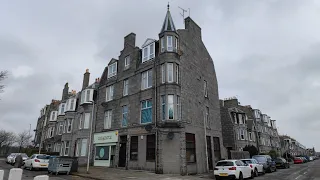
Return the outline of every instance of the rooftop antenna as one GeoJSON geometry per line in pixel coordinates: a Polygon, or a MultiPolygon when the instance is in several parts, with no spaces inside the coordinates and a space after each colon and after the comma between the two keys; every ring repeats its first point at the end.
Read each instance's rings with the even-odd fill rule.
{"type": "Polygon", "coordinates": [[[189,12],[189,18],[190,16],[190,12],[191,14],[190,8],[188,8],[189,12]]]}
{"type": "Polygon", "coordinates": [[[183,24],[184,22],[184,13],[188,11],[178,6],[182,11],[183,12],[179,14],[183,17],[183,24]]]}

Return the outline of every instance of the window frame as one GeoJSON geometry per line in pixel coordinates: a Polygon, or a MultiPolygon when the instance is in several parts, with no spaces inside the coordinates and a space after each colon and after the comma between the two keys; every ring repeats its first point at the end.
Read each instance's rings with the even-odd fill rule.
{"type": "Polygon", "coordinates": [[[175,66],[175,80],[178,85],[179,82],[179,66],[177,63],[175,66]]]}
{"type": "Polygon", "coordinates": [[[172,52],[173,50],[173,36],[167,36],[167,41],[166,46],[167,44],[167,50],[168,52],[172,52]]]}
{"type": "Polygon", "coordinates": [[[70,118],[68,119],[67,120],[67,133],[71,133],[72,131],[73,121],[74,120],[70,118]],[[69,132],[69,128],[70,126],[70,130],[69,132]]]}
{"type": "Polygon", "coordinates": [[[112,125],[112,110],[106,110],[104,114],[104,129],[111,129],[112,125]]]}
{"type": "Polygon", "coordinates": [[[106,102],[112,101],[113,100],[114,92],[114,85],[109,85],[111,86],[107,86],[106,89],[106,102]]]}
{"type": "Polygon", "coordinates": [[[141,73],[141,90],[143,90],[151,88],[153,85],[153,69],[150,69],[141,73]],[[151,78],[151,84],[149,84],[149,78],[151,78]]]}
{"type": "Polygon", "coordinates": [[[84,116],[83,127],[81,128],[86,129],[90,129],[91,117],[91,113],[84,113],[84,116]],[[89,118],[86,118],[87,117],[89,118]],[[88,126],[85,126],[86,125],[88,126]]]}
{"type": "Polygon", "coordinates": [[[155,134],[149,134],[148,136],[147,134],[146,145],[146,161],[155,161],[155,155],[156,157],[155,150],[155,134]]]}
{"type": "Polygon", "coordinates": [[[245,140],[245,133],[243,129],[240,129],[240,140],[245,140]],[[243,139],[242,137],[243,135],[243,139]]]}
{"type": "Polygon", "coordinates": [[[164,37],[161,37],[160,40],[160,45],[161,43],[160,49],[161,54],[162,53],[165,52],[165,44],[164,37]]]}
{"type": "Polygon", "coordinates": [[[196,153],[196,141],[195,134],[190,133],[186,133],[185,135],[186,141],[186,159],[187,163],[195,163],[197,162],[196,153]],[[190,158],[189,161],[188,158],[188,154],[187,156],[188,151],[192,151],[190,152],[193,153],[194,157],[193,161],[191,161],[191,157],[190,159],[191,155],[193,154],[191,154],[189,158],[190,158]],[[192,145],[189,144],[193,143],[192,144],[192,145]],[[191,137],[188,137],[189,136],[191,137]]]}
{"type": "Polygon", "coordinates": [[[176,109],[177,114],[177,118],[175,119],[180,120],[181,118],[181,106],[180,97],[178,94],[176,97],[176,101],[177,111],[176,109]]]}
{"type": "Polygon", "coordinates": [[[161,79],[162,83],[163,85],[166,81],[166,76],[167,78],[166,74],[167,76],[166,69],[166,63],[165,63],[161,65],[161,75],[162,81],[161,79]]]}
{"type": "Polygon", "coordinates": [[[128,112],[129,110],[128,105],[124,105],[123,107],[122,105],[122,121],[121,126],[124,127],[128,127],[128,112]],[[125,121],[125,126],[124,124],[125,121]],[[126,108],[126,112],[125,110],[126,108]]]}
{"type": "Polygon", "coordinates": [[[128,94],[129,90],[129,79],[124,79],[123,82],[123,96],[127,96],[129,93],[128,94]]]}
{"type": "Polygon", "coordinates": [[[166,110],[167,112],[166,105],[166,95],[161,95],[161,106],[162,110],[161,115],[162,113],[162,119],[163,121],[166,120],[166,113],[167,115],[166,110]]]}
{"type": "Polygon", "coordinates": [[[130,139],[130,161],[138,161],[139,153],[138,154],[139,144],[139,140],[138,136],[131,136],[130,139]],[[135,143],[134,141],[133,143],[133,139],[136,139],[135,143]],[[132,154],[135,153],[135,154],[133,157],[132,154]],[[135,144],[136,146],[136,147],[134,146],[135,144]]]}
{"type": "Polygon", "coordinates": [[[174,67],[174,63],[166,63],[167,65],[167,82],[169,83],[173,83],[174,81],[174,71],[173,73],[174,70],[173,65],[174,67]],[[171,81],[170,78],[170,74],[171,76],[171,81]]]}
{"type": "Polygon", "coordinates": [[[108,66],[108,73],[107,78],[111,78],[117,75],[117,62],[115,62],[113,63],[108,66]],[[114,69],[116,71],[113,72],[114,69]],[[111,69],[112,71],[110,71],[111,69]]]}
{"type": "Polygon", "coordinates": [[[64,141],[64,156],[68,156],[69,155],[69,150],[70,150],[70,141],[64,141]],[[67,143],[68,143],[68,146],[67,146],[67,143]],[[66,153],[66,152],[68,152],[66,153]],[[67,151],[66,150],[67,150],[67,151]]]}
{"type": "Polygon", "coordinates": [[[147,124],[152,123],[153,119],[153,104],[152,99],[146,99],[148,100],[144,100],[140,102],[140,109],[141,107],[140,114],[140,124],[147,124]],[[142,122],[143,117],[143,113],[144,109],[146,111],[148,110],[151,109],[151,116],[150,114],[151,121],[149,122],[142,122]],[[143,108],[143,104],[145,101],[146,106],[144,107],[143,108]],[[148,104],[150,104],[152,105],[148,107],[148,104]]]}
{"type": "Polygon", "coordinates": [[[175,101],[174,103],[175,96],[172,94],[168,94],[167,97],[167,119],[170,120],[174,120],[175,118],[175,101]],[[170,105],[172,108],[172,118],[170,118],[170,105]],[[169,97],[172,97],[172,102],[169,101],[169,97]]]}
{"type": "Polygon", "coordinates": [[[128,69],[130,66],[131,60],[130,55],[129,55],[125,57],[124,60],[124,65],[125,69],[128,69]]]}
{"type": "Polygon", "coordinates": [[[85,139],[81,139],[81,146],[79,155],[83,157],[83,156],[87,156],[87,149],[88,143],[88,139],[84,138],[85,139]]]}

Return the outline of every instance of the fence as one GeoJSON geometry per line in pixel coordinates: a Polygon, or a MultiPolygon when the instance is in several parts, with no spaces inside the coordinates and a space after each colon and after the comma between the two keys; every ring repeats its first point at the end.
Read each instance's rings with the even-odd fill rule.
{"type": "MultiPolygon", "coordinates": [[[[14,168],[10,169],[9,177],[8,180],[22,180],[22,176],[23,170],[19,168],[14,168]]],[[[45,175],[39,175],[41,176],[37,176],[33,179],[36,180],[49,180],[49,176],[45,175]]],[[[4,180],[4,170],[0,170],[0,180],[4,180]]]]}

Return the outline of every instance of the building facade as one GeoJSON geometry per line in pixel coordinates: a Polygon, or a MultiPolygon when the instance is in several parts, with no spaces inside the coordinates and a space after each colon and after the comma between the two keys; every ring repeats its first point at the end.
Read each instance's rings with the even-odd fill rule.
{"type": "Polygon", "coordinates": [[[201,39],[201,28],[189,17],[185,19],[185,29],[176,30],[168,8],[166,16],[159,34],[159,40],[148,38],[140,48],[135,45],[136,35],[132,32],[124,38],[124,47],[117,60],[112,58],[102,74],[98,91],[97,108],[97,116],[95,124],[94,145],[94,165],[99,166],[124,167],[131,169],[142,169],[155,171],[159,173],[175,173],[180,174],[201,173],[213,168],[213,163],[221,158],[222,139],[217,81],[213,62],[201,39]]]}
{"type": "Polygon", "coordinates": [[[307,148],[295,139],[287,135],[282,135],[280,136],[281,142],[281,149],[283,154],[287,153],[294,157],[294,156],[307,155],[308,155],[308,153],[307,148]]]}

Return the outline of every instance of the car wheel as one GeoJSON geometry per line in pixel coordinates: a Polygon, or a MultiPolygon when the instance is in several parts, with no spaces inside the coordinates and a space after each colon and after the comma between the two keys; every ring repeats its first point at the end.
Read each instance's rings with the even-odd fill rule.
{"type": "Polygon", "coordinates": [[[243,176],[241,172],[240,172],[238,180],[243,180],[243,176]]]}
{"type": "Polygon", "coordinates": [[[32,171],[33,171],[33,165],[31,163],[29,170],[32,171]]]}
{"type": "Polygon", "coordinates": [[[255,169],[254,172],[254,176],[257,177],[258,177],[259,174],[257,169],[255,169]]]}
{"type": "Polygon", "coordinates": [[[266,172],[264,168],[262,168],[262,174],[264,175],[266,172]]]}
{"type": "Polygon", "coordinates": [[[253,179],[254,177],[254,171],[251,171],[251,177],[250,175],[249,179],[253,179]]]}

